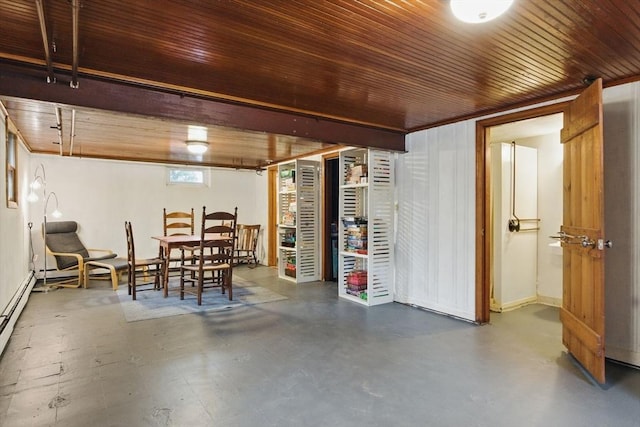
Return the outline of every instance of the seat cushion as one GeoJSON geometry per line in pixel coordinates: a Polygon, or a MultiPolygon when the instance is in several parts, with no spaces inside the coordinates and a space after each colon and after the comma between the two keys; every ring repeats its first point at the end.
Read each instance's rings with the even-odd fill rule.
{"type": "MultiPolygon", "coordinates": [[[[76,233],[77,225],[76,221],[61,221],[59,222],[52,222],[47,224],[46,235],[46,244],[51,252],[66,253],[76,253],[85,258],[89,258],[89,252],[82,243],[76,233]]],[[[56,260],[57,268],[61,270],[73,267],[77,265],[77,260],[75,257],[63,256],[55,256],[56,260]]]]}
{"type": "MultiPolygon", "coordinates": [[[[89,251],[83,245],[75,233],[58,233],[54,235],[47,235],[47,246],[52,252],[65,253],[76,253],[82,256],[82,258],[89,258],[89,251]]],[[[65,256],[55,256],[58,269],[66,269],[77,265],[77,260],[75,257],[65,256]]]]}
{"type": "Polygon", "coordinates": [[[112,268],[118,271],[127,269],[128,265],[128,260],[125,258],[117,258],[115,253],[113,256],[108,258],[104,258],[92,259],[85,260],[86,264],[84,265],[90,266],[106,268],[112,268]]]}

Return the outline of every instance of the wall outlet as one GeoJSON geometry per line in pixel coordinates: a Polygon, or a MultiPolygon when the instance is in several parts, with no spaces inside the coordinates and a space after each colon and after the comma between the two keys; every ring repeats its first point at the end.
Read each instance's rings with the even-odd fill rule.
{"type": "Polygon", "coordinates": [[[34,254],[33,259],[34,263],[35,262],[38,260],[39,256],[38,254],[34,254]]]}

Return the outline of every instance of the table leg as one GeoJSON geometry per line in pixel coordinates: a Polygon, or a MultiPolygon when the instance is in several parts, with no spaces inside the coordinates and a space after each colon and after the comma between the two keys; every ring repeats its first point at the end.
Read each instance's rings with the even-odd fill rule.
{"type": "Polygon", "coordinates": [[[163,266],[164,270],[163,279],[163,295],[165,298],[168,297],[169,269],[170,265],[169,267],[170,262],[169,257],[170,251],[170,247],[163,247],[162,245],[160,249],[161,253],[161,257],[163,260],[163,266]]]}

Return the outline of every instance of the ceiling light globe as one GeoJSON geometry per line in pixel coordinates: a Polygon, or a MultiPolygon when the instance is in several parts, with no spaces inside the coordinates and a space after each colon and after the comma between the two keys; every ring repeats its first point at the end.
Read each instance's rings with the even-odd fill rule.
{"type": "Polygon", "coordinates": [[[451,10],[456,18],[464,22],[471,23],[484,23],[496,18],[508,10],[514,0],[451,0],[450,3],[451,10]]]}
{"type": "Polygon", "coordinates": [[[193,154],[199,155],[203,154],[207,151],[208,147],[208,143],[205,141],[194,141],[188,140],[190,141],[186,141],[188,151],[193,154]]]}

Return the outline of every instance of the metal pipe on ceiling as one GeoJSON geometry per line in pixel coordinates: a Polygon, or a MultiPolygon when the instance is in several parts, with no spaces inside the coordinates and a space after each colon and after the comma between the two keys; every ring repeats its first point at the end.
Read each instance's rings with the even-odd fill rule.
{"type": "Polygon", "coordinates": [[[43,41],[45,57],[47,69],[47,83],[55,83],[56,79],[54,74],[52,62],[51,47],[49,43],[44,8],[43,0],[35,0],[35,4],[36,4],[42,39],[43,41]]]}
{"type": "Polygon", "coordinates": [[[56,124],[55,128],[57,129],[58,135],[59,153],[62,157],[63,153],[63,149],[62,128],[62,111],[60,107],[56,107],[55,109],[56,117],[56,124]]]}
{"type": "Polygon", "coordinates": [[[72,61],[72,76],[70,84],[70,88],[78,88],[78,65],[79,61],[78,42],[79,34],[78,36],[79,20],[79,8],[80,10],[79,0],[72,0],[72,27],[73,32],[72,39],[72,52],[73,56],[72,61]]]}
{"type": "Polygon", "coordinates": [[[73,156],[73,152],[75,133],[76,113],[76,109],[72,109],[71,116],[71,124],[70,139],[70,143],[69,156],[73,156]]]}

